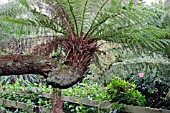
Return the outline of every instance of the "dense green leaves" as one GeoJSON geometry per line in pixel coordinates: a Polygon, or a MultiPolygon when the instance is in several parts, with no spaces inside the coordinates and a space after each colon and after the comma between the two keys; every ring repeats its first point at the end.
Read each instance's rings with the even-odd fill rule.
{"type": "Polygon", "coordinates": [[[129,105],[136,105],[136,106],[138,105],[143,106],[145,104],[145,100],[146,101],[144,96],[142,96],[142,94],[138,91],[136,90],[136,86],[133,84],[131,84],[120,78],[112,78],[110,81],[109,85],[107,87],[107,99],[110,99],[108,100],[112,102],[116,102],[120,104],[121,104],[121,103],[129,105]]]}

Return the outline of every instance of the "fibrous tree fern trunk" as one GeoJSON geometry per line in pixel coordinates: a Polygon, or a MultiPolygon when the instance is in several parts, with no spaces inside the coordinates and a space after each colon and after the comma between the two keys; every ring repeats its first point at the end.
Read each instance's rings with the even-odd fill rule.
{"type": "Polygon", "coordinates": [[[80,72],[80,70],[73,66],[63,65],[62,65],[57,61],[51,58],[41,56],[29,55],[11,54],[9,55],[0,55],[0,76],[9,75],[29,74],[39,74],[45,77],[48,83],[52,85],[53,87],[62,88],[66,88],[71,86],[81,79],[83,77],[83,73],[80,72]]]}
{"type": "Polygon", "coordinates": [[[64,100],[63,102],[63,99],[61,93],[61,89],[59,89],[53,88],[52,94],[51,97],[52,113],[64,113],[62,108],[64,100]]]}
{"type": "MultiPolygon", "coordinates": [[[[55,32],[60,34],[61,36],[52,35],[49,39],[48,35],[43,38],[25,38],[16,39],[4,42],[0,45],[2,49],[9,50],[12,54],[6,55],[2,55],[0,61],[1,61],[0,68],[1,75],[7,75],[30,74],[40,74],[44,76],[49,84],[50,84],[54,87],[62,88],[66,88],[76,83],[83,78],[83,76],[89,65],[93,56],[97,49],[97,44],[96,39],[93,39],[84,33],[78,33],[74,30],[74,26],[67,11],[64,9],[63,5],[57,2],[56,1],[57,5],[47,2],[50,5],[47,7],[42,3],[38,4],[42,7],[43,5],[48,13],[49,14],[42,14],[41,9],[37,11],[35,10],[30,10],[30,13],[34,15],[36,22],[30,20],[26,22],[26,25],[37,25],[41,27],[45,27],[55,31],[55,32]],[[65,54],[65,56],[60,56],[56,61],[52,59],[48,58],[53,51],[57,51],[60,47],[65,54]],[[25,53],[30,55],[13,54],[14,53],[21,53],[25,54],[23,51],[27,51],[25,53]],[[37,44],[40,42],[35,40],[41,40],[40,44],[37,44]],[[37,57],[39,56],[48,56],[46,57],[37,57]],[[31,53],[29,50],[31,47],[31,53]],[[32,43],[36,43],[35,45],[32,43]]],[[[25,7],[29,6],[27,2],[20,1],[25,7]]],[[[21,22],[19,19],[19,23],[21,22]]],[[[13,21],[14,23],[17,21],[13,21]]],[[[44,36],[39,36],[42,37],[44,36]]]]}

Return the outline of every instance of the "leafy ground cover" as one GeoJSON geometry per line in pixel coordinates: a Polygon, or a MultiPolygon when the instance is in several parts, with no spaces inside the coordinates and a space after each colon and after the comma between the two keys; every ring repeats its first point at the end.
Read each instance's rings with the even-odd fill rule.
{"type": "MultiPolygon", "coordinates": [[[[74,112],[81,113],[94,113],[100,111],[104,113],[106,112],[118,110],[122,110],[123,106],[123,104],[142,105],[144,104],[145,100],[144,96],[143,96],[136,90],[135,89],[135,85],[133,84],[128,83],[123,80],[119,79],[119,82],[125,84],[118,84],[114,82],[118,81],[115,79],[116,81],[112,81],[106,88],[102,87],[99,83],[93,84],[89,84],[87,80],[87,78],[80,83],[71,88],[66,89],[62,90],[63,95],[72,96],[74,96],[78,98],[86,98],[90,100],[107,101],[108,101],[112,102],[116,109],[114,110],[99,109],[98,107],[94,107],[84,106],[80,103],[79,104],[75,104],[67,102],[64,102],[63,108],[65,112],[72,113],[76,113],[74,112]],[[109,101],[111,100],[116,98],[123,98],[119,101],[109,101]],[[137,99],[135,100],[129,100],[129,97],[133,97],[137,99]],[[117,91],[116,94],[112,94],[115,92],[112,92],[108,89],[115,89],[111,91],[117,91]],[[122,90],[120,87],[123,87],[123,92],[122,90]],[[114,98],[113,97],[112,95],[114,95],[114,98]]],[[[45,85],[39,84],[39,85],[35,83],[34,84],[27,82],[26,84],[20,80],[18,80],[13,84],[9,84],[4,86],[3,85],[1,90],[6,90],[10,91],[17,90],[29,92],[31,92],[32,93],[27,95],[21,94],[17,94],[13,93],[9,94],[5,94],[1,93],[0,96],[1,98],[6,99],[13,100],[19,102],[23,102],[27,104],[28,106],[31,105],[36,105],[43,106],[49,108],[51,108],[51,100],[45,98],[41,96],[41,92],[47,92],[47,93],[51,92],[52,88],[50,86],[48,87],[45,85]]],[[[15,112],[24,112],[23,110],[6,107],[2,105],[1,107],[5,107],[7,110],[15,112]]]]}

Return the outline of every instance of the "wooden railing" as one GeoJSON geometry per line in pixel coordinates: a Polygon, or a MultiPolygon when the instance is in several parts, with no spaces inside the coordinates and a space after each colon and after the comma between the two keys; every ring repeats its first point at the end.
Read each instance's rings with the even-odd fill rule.
{"type": "MultiPolygon", "coordinates": [[[[3,105],[10,106],[15,108],[19,108],[25,110],[26,110],[30,113],[34,112],[39,113],[50,113],[50,111],[49,109],[42,106],[37,106],[33,105],[29,106],[27,104],[20,102],[13,101],[5,99],[0,98],[0,104],[5,104],[3,105]]],[[[82,103],[84,105],[90,106],[97,107],[101,109],[114,109],[114,108],[110,102],[100,102],[96,100],[90,100],[83,98],[78,98],[71,96],[63,96],[63,100],[66,102],[77,103],[82,103]]],[[[130,113],[170,113],[170,110],[158,109],[146,107],[137,106],[125,105],[124,107],[124,111],[130,113]]],[[[28,95],[32,93],[30,93],[19,91],[4,91],[1,93],[5,94],[9,94],[13,93],[18,94],[23,94],[28,95]]],[[[45,93],[44,92],[40,93],[41,96],[47,98],[51,98],[51,94],[49,93],[45,93]]]]}

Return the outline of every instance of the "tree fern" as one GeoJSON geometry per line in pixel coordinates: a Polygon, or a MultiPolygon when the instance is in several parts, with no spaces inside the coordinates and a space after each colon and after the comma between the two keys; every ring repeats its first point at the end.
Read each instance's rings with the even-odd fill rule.
{"type": "MultiPolygon", "coordinates": [[[[151,11],[144,6],[140,5],[136,5],[132,4],[132,0],[127,6],[123,5],[122,6],[122,1],[102,1],[98,2],[94,7],[94,2],[96,2],[96,0],[88,1],[89,0],[83,1],[70,0],[66,1],[60,1],[56,2],[59,7],[61,3],[64,8],[64,10],[68,13],[68,17],[71,21],[70,25],[71,24],[75,25],[74,29],[80,36],[80,32],[82,32],[86,35],[89,35],[88,34],[92,37],[96,37],[100,40],[107,40],[109,39],[108,34],[114,41],[115,37],[119,37],[123,38],[124,37],[139,38],[140,34],[141,34],[141,38],[148,37],[162,37],[166,35],[168,33],[164,32],[161,32],[157,33],[157,36],[153,36],[155,31],[160,31],[160,29],[155,29],[152,25],[152,28],[148,27],[148,23],[151,24],[154,17],[156,19],[156,15],[151,11]],[[105,10],[106,8],[105,8],[110,2],[112,3],[110,8],[107,8],[110,10],[105,10]],[[87,27],[85,31],[83,31],[83,25],[87,27]],[[88,26],[84,24],[87,24],[92,24],[88,26]],[[146,31],[143,31],[145,27],[146,31]],[[149,36],[143,36],[145,35],[151,35],[149,36]],[[96,8],[96,10],[92,9],[96,8]],[[123,31],[119,30],[122,29],[123,31]],[[148,30],[148,33],[144,33],[147,32],[148,30]],[[80,31],[79,33],[77,32],[80,31]]],[[[35,19],[35,23],[37,23],[37,26],[45,25],[41,27],[49,27],[54,30],[59,31],[54,27],[60,25],[59,23],[55,23],[55,19],[50,19],[50,15],[46,16],[48,15],[40,14],[43,12],[38,12],[34,10],[30,10],[30,12],[34,14],[35,19]]],[[[52,5],[47,8],[42,4],[44,3],[40,3],[39,8],[40,6],[44,8],[44,10],[48,10],[52,13],[54,13],[50,8],[50,7],[54,7],[52,5]]],[[[27,2],[23,0],[19,2],[21,3],[21,4],[28,8],[29,6],[27,2]]],[[[18,21],[20,20],[21,22],[18,23],[24,24],[29,24],[34,23],[34,19],[32,19],[33,21],[27,23],[22,23],[22,21],[23,20],[18,19],[18,21]]],[[[10,19],[4,19],[2,20],[10,21],[10,19]]],[[[57,14],[55,12],[55,15],[59,15],[57,14]]],[[[47,1],[47,3],[51,3],[47,1]]],[[[65,21],[69,21],[68,19],[65,21]]]]}
{"type": "MultiPolygon", "coordinates": [[[[4,46],[0,48],[6,49],[19,48],[21,49],[13,49],[13,52],[22,52],[27,46],[28,41],[32,40],[31,47],[32,54],[42,55],[39,51],[43,50],[46,51],[46,56],[50,55],[51,53],[55,51],[59,48],[63,50],[66,56],[62,56],[65,60],[63,65],[70,65],[80,70],[81,75],[83,75],[94,57],[95,53],[99,51],[98,42],[103,41],[119,44],[123,48],[133,51],[137,53],[140,51],[144,52],[157,51],[163,51],[170,43],[168,39],[165,39],[165,36],[169,36],[169,32],[156,26],[161,26],[158,15],[151,9],[141,3],[135,4],[133,0],[131,0],[124,5],[124,0],[85,0],[81,1],[77,0],[46,0],[42,1],[36,0],[15,0],[17,4],[22,7],[16,9],[15,7],[0,13],[0,22],[6,22],[5,26],[13,26],[11,29],[16,26],[25,27],[23,35],[19,35],[25,38],[16,39],[19,38],[15,35],[13,35],[16,41],[5,41],[0,45],[5,45],[11,43],[11,47],[4,46]],[[39,36],[40,43],[37,43],[37,36],[39,36]],[[49,42],[48,37],[52,37],[49,42]],[[23,44],[25,47],[21,48],[23,44]],[[7,14],[8,11],[11,14],[7,14]],[[16,42],[16,45],[12,43],[16,42]],[[15,11],[19,10],[19,12],[15,11]]],[[[17,29],[17,31],[13,30],[14,34],[24,29],[17,29]]],[[[1,27],[2,32],[7,32],[2,29],[5,27],[1,27]]],[[[156,10],[156,7],[153,8],[156,10]]]]}

